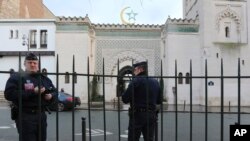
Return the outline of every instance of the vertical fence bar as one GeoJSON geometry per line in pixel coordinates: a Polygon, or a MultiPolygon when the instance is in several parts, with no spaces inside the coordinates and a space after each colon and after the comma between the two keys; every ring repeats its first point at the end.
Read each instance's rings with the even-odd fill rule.
{"type": "Polygon", "coordinates": [[[19,107],[18,111],[19,109],[19,116],[18,114],[19,119],[18,117],[19,123],[19,131],[20,129],[19,136],[19,141],[22,141],[22,135],[23,137],[22,133],[22,129],[23,131],[22,126],[23,128],[22,123],[22,82],[21,84],[22,80],[22,77],[23,73],[22,75],[21,62],[21,54],[19,51],[19,78],[18,82],[19,80],[18,91],[19,96],[18,97],[19,107]]]}
{"type": "MultiPolygon", "coordinates": [[[[118,99],[118,141],[122,140],[121,139],[120,135],[121,137],[121,131],[120,127],[121,129],[120,115],[120,93],[119,92],[121,91],[117,90],[118,94],[117,93],[118,99]]],[[[118,58],[117,65],[117,77],[118,75],[117,80],[121,79],[119,77],[119,68],[120,70],[119,65],[119,60],[118,58]]],[[[119,89],[119,84],[116,85],[118,85],[117,89],[119,89]]],[[[118,80],[117,82],[119,82],[118,80]]]]}
{"type": "Polygon", "coordinates": [[[59,141],[59,121],[58,106],[58,95],[59,81],[59,57],[57,53],[56,71],[56,86],[57,90],[56,101],[56,141],[59,141]]]}
{"type": "Polygon", "coordinates": [[[224,139],[224,81],[223,66],[223,59],[221,59],[221,141],[225,140],[224,139]]]}
{"type": "Polygon", "coordinates": [[[161,114],[161,141],[163,141],[163,124],[164,126],[163,119],[163,100],[164,96],[163,98],[164,87],[163,74],[163,68],[162,59],[161,62],[161,77],[160,81],[161,91],[161,108],[160,106],[161,110],[160,108],[161,114]]]}
{"type": "MultiPolygon", "coordinates": [[[[146,77],[147,81],[145,82],[147,82],[146,87],[146,105],[147,103],[146,107],[147,111],[146,109],[147,113],[147,133],[149,133],[149,93],[150,95],[149,90],[149,81],[148,66],[148,61],[147,59],[146,73],[147,73],[146,77]]],[[[149,134],[147,134],[147,139],[149,139],[149,134]]]]}
{"type": "Polygon", "coordinates": [[[175,120],[176,118],[175,123],[175,141],[178,141],[178,106],[177,101],[178,103],[177,89],[177,76],[178,78],[177,73],[177,60],[175,60],[175,97],[176,95],[175,102],[175,120]]]}
{"type": "Polygon", "coordinates": [[[184,100],[183,112],[184,110],[185,112],[186,106],[186,101],[184,100]]]}
{"type": "Polygon", "coordinates": [[[205,141],[209,140],[208,139],[208,73],[207,58],[205,61],[205,141]]]}
{"type": "MultiPolygon", "coordinates": [[[[147,118],[146,116],[147,122],[146,120],[147,126],[147,130],[146,128],[147,132],[148,133],[150,132],[149,131],[149,79],[148,74],[149,76],[148,71],[148,65],[146,65],[146,72],[147,70],[146,74],[147,72],[146,78],[143,79],[146,79],[146,114],[147,118]]],[[[147,139],[149,139],[149,134],[148,134],[147,134],[147,139]]],[[[145,64],[148,64],[148,61],[146,61],[147,63],[145,64]]]]}
{"type": "Polygon", "coordinates": [[[155,141],[158,141],[158,119],[155,124],[155,141]]]}
{"type": "Polygon", "coordinates": [[[86,141],[86,118],[84,117],[82,117],[82,141],[86,141]]]}
{"type": "Polygon", "coordinates": [[[75,78],[76,80],[75,76],[76,78],[75,67],[75,57],[73,54],[73,59],[72,74],[72,91],[73,101],[72,116],[72,141],[75,141],[75,107],[74,109],[75,103],[75,78]]]}
{"type": "MultiPolygon", "coordinates": [[[[131,121],[133,126],[132,131],[133,132],[132,136],[132,140],[135,140],[135,133],[134,135],[135,131],[135,100],[134,96],[135,94],[134,89],[135,87],[133,82],[134,76],[134,75],[133,73],[132,84],[132,101],[131,99],[132,102],[130,104],[129,119],[133,120],[131,121]],[[133,117],[130,117],[131,116],[133,117]]],[[[132,65],[134,63],[132,59],[132,65]]],[[[134,68],[133,67],[133,71],[134,73],[134,68]]],[[[132,134],[130,133],[129,133],[130,135],[132,134]]],[[[130,129],[129,132],[131,131],[130,129]]]]}
{"type": "Polygon", "coordinates": [[[42,133],[42,128],[41,119],[42,121],[41,116],[41,107],[42,109],[41,104],[42,106],[41,101],[41,90],[40,92],[41,86],[41,68],[40,70],[41,66],[41,57],[39,53],[39,69],[38,73],[40,74],[38,74],[39,78],[38,76],[39,81],[38,86],[39,91],[38,100],[38,109],[39,113],[38,116],[39,114],[38,122],[39,120],[38,129],[39,133],[38,134],[38,140],[41,141],[42,136],[41,131],[42,133]]]}
{"type": "Polygon", "coordinates": [[[193,102],[192,99],[193,95],[192,88],[192,80],[193,80],[192,76],[193,78],[192,73],[192,60],[190,60],[190,78],[189,76],[190,82],[190,141],[192,141],[192,136],[193,138],[192,133],[193,128],[192,130],[193,124],[193,116],[192,109],[193,111],[192,106],[193,102]]]}
{"type": "Polygon", "coordinates": [[[231,112],[231,102],[229,100],[229,112],[231,112]]]}
{"type": "Polygon", "coordinates": [[[106,114],[105,99],[105,62],[103,57],[103,116],[104,120],[103,118],[104,126],[104,141],[106,141],[106,114]]]}
{"type": "Polygon", "coordinates": [[[241,122],[241,113],[240,115],[241,111],[241,71],[240,58],[238,58],[238,123],[240,126],[241,122]]]}
{"type": "Polygon", "coordinates": [[[89,56],[87,59],[87,79],[88,93],[88,115],[89,121],[88,119],[89,123],[89,141],[91,141],[91,117],[90,104],[91,100],[90,102],[90,92],[89,88],[90,90],[90,85],[89,84],[90,80],[89,65],[89,56]]]}

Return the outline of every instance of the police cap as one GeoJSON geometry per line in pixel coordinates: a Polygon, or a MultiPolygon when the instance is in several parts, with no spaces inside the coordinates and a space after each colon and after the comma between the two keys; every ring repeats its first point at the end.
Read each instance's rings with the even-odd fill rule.
{"type": "Polygon", "coordinates": [[[37,56],[33,53],[28,53],[25,58],[25,60],[38,60],[37,56]]]}
{"type": "Polygon", "coordinates": [[[146,68],[147,66],[147,62],[145,61],[141,62],[139,62],[135,64],[133,64],[133,66],[134,68],[139,66],[142,67],[146,68]]]}

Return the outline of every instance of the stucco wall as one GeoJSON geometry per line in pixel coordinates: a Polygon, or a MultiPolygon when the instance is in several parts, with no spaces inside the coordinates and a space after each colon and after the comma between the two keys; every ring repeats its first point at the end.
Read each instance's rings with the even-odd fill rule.
{"type": "MultiPolygon", "coordinates": [[[[193,75],[200,75],[201,73],[201,59],[202,61],[201,55],[199,38],[199,34],[195,33],[168,33],[166,39],[166,64],[164,64],[164,76],[175,76],[175,59],[177,62],[177,75],[181,72],[185,77],[186,73],[190,73],[190,61],[192,60],[193,71],[193,75]]],[[[185,79],[182,79],[184,83],[177,86],[178,90],[178,104],[184,104],[185,100],[187,104],[191,102],[189,102],[190,90],[190,86],[189,84],[185,84],[185,79]]],[[[166,91],[166,96],[170,105],[175,103],[175,98],[173,92],[173,87],[175,87],[175,79],[173,78],[166,78],[168,79],[164,79],[166,91]]],[[[199,98],[201,90],[200,88],[201,86],[201,80],[198,79],[193,81],[193,96],[194,104],[199,104],[200,101],[199,98]]]]}
{"type": "MultiPolygon", "coordinates": [[[[72,73],[73,69],[73,55],[75,58],[75,72],[81,74],[86,74],[87,72],[87,60],[88,54],[89,40],[88,33],[86,32],[81,32],[61,31],[57,31],[56,36],[56,51],[59,56],[59,72],[63,73],[67,72],[72,73]]],[[[87,101],[87,89],[88,91],[87,84],[87,77],[85,76],[78,76],[77,78],[77,82],[75,86],[75,95],[81,97],[82,101],[87,101]]],[[[65,84],[65,78],[63,75],[59,77],[59,90],[63,87],[66,93],[72,94],[72,76],[70,76],[70,83],[65,84]]]]}
{"type": "Polygon", "coordinates": [[[24,34],[28,39],[30,30],[35,30],[37,31],[36,35],[37,47],[34,49],[28,49],[31,51],[54,51],[55,49],[55,24],[53,20],[25,20],[19,19],[21,20],[1,20],[0,23],[1,23],[0,30],[1,31],[0,36],[0,42],[5,46],[0,46],[0,50],[3,51],[26,51],[28,50],[27,45],[23,46],[23,40],[22,38],[24,34]],[[47,48],[41,48],[40,45],[40,31],[43,30],[47,30],[47,36],[48,34],[47,41],[47,48]],[[11,38],[10,31],[13,30],[13,38],[11,38]],[[16,30],[18,33],[18,35],[16,35],[16,30]]]}

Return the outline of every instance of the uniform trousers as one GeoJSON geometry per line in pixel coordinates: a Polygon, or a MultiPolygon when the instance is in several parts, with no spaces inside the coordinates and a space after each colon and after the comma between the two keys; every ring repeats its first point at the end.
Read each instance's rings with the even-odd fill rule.
{"type": "Polygon", "coordinates": [[[45,113],[46,112],[41,112],[41,114],[40,114],[37,112],[31,112],[23,111],[22,114],[22,130],[18,118],[15,120],[17,128],[20,137],[21,133],[22,135],[22,141],[46,141],[47,135],[47,117],[45,113]],[[41,130],[39,131],[39,116],[41,116],[41,130]],[[41,137],[39,134],[40,131],[41,133],[41,137]]]}
{"type": "Polygon", "coordinates": [[[145,112],[134,112],[134,115],[131,111],[129,114],[129,119],[128,136],[128,141],[139,141],[140,139],[141,134],[143,135],[144,141],[152,141],[154,140],[155,128],[157,120],[157,116],[156,112],[152,111],[148,112],[143,111],[145,112]]]}

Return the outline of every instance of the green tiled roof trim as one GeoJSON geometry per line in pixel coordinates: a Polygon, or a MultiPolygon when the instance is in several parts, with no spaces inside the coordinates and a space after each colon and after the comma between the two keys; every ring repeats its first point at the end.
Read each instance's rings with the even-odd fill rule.
{"type": "Polygon", "coordinates": [[[160,31],[158,32],[154,31],[154,32],[147,31],[143,32],[131,31],[96,31],[96,36],[121,36],[136,37],[159,37],[161,36],[161,32],[160,31]]]}
{"type": "Polygon", "coordinates": [[[72,24],[57,24],[56,27],[57,31],[88,31],[88,26],[86,25],[72,24]]]}
{"type": "Polygon", "coordinates": [[[198,32],[199,30],[199,29],[198,25],[168,25],[167,28],[167,32],[198,32]]]}

